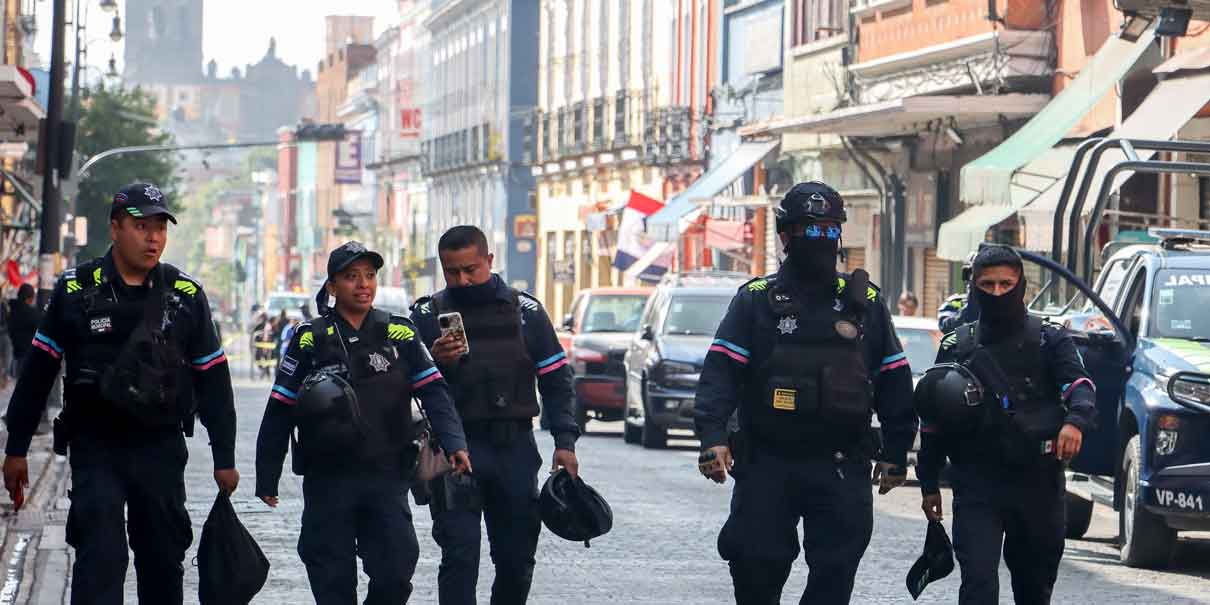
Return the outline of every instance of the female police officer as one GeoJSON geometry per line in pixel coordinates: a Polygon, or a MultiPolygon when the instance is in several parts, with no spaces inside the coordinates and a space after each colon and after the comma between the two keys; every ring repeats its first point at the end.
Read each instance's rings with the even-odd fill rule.
{"type": "Polygon", "coordinates": [[[298,548],[318,605],[355,602],[356,597],[355,552],[370,579],[366,604],[406,603],[418,557],[418,545],[406,497],[411,468],[410,395],[420,399],[444,450],[450,453],[456,473],[471,470],[465,437],[446,385],[408,320],[373,308],[377,272],[384,259],[357,242],[346,243],[330,254],[327,267],[328,279],[317,297],[321,318],[299,325],[282,359],[260,429],[257,448],[257,495],[270,506],[278,505],[277,485],[288,443],[293,443],[295,472],[303,475],[304,512],[298,548]],[[335,299],[335,308],[328,309],[328,298],[335,299]]]}

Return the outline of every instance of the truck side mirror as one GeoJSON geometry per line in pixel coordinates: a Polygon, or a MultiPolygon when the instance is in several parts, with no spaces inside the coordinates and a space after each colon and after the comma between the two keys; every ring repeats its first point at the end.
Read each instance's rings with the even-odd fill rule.
{"type": "Polygon", "coordinates": [[[643,325],[640,332],[640,338],[643,340],[653,340],[654,336],[653,330],[651,324],[643,325]]]}

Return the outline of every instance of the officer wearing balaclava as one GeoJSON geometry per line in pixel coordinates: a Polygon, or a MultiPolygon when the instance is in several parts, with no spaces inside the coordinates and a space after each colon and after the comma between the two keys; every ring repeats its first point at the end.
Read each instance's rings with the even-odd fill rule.
{"type": "Polygon", "coordinates": [[[1007,246],[987,245],[972,262],[971,299],[980,309],[979,320],[963,325],[944,337],[936,362],[959,364],[976,377],[980,388],[953,401],[928,395],[931,371],[922,378],[916,395],[922,435],[917,472],[923,495],[922,507],[929,520],[940,521],[943,513],[938,477],[948,457],[953,466],[953,545],[961,570],[960,604],[998,603],[1000,550],[1011,573],[1014,599],[1019,603],[1049,603],[1064,547],[1064,463],[1079,454],[1083,436],[1093,427],[1096,413],[1094,388],[1068,331],[1028,313],[1024,298],[1026,283],[1021,256],[1007,246]],[[952,421],[959,416],[972,419],[960,425],[952,421]],[[969,414],[973,405],[981,408],[977,414],[969,414]]]}
{"type": "Polygon", "coordinates": [[[841,195],[820,181],[794,185],[775,210],[777,231],[788,258],[776,274],[752,280],[740,288],[721,323],[706,358],[696,396],[696,430],[703,446],[698,469],[708,478],[723,484],[728,474],[736,479],[729,516],[718,540],[720,555],[729,562],[737,603],[777,603],[800,547],[796,527],[803,521],[803,548],[810,571],[803,603],[848,603],[858,565],[872,536],[871,472],[885,494],[904,481],[906,454],[915,438],[916,420],[911,404],[911,374],[884,300],[863,269],[850,274],[837,273],[836,262],[846,213],[841,195]],[[878,413],[882,434],[881,446],[871,430],[871,413],[878,413]],[[728,420],[738,408],[739,432],[728,433],[728,420]]]}

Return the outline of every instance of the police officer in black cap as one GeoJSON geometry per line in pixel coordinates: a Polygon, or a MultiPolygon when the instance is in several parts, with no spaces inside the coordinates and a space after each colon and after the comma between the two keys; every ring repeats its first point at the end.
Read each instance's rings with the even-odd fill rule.
{"type": "Polygon", "coordinates": [[[948,333],[954,330],[960,325],[976,321],[980,315],[977,301],[970,296],[971,284],[971,266],[976,253],[971,253],[963,264],[961,278],[964,291],[951,295],[945,299],[937,311],[938,326],[942,333],[948,333]]]}
{"type": "Polygon", "coordinates": [[[474,604],[479,570],[481,519],[486,523],[491,555],[496,570],[491,602],[495,604],[525,604],[530,588],[541,521],[538,499],[537,474],[542,463],[533,434],[533,418],[541,413],[547,418],[554,440],[553,467],[563,467],[574,477],[578,475],[578,463],[574,449],[579,433],[573,414],[573,396],[570,368],[545,310],[532,295],[512,288],[492,271],[493,258],[484,233],[474,226],[456,226],[441,236],[437,248],[448,288],[416,301],[412,316],[443,373],[449,377],[459,415],[464,422],[476,468],[474,494],[452,498],[435,497],[449,490],[436,485],[431,510],[434,521],[433,536],[443,550],[438,580],[441,605],[474,604]],[[441,330],[442,314],[460,313],[467,344],[441,330]]]}
{"type": "Polygon", "coordinates": [[[294,449],[294,471],[303,475],[304,512],[298,550],[305,565],[316,602],[321,605],[353,603],[357,596],[355,557],[360,557],[369,580],[367,605],[396,605],[407,601],[412,589],[411,581],[418,559],[418,544],[406,496],[415,462],[410,398],[418,397],[443,448],[458,474],[471,471],[466,440],[445,381],[429,355],[410,320],[374,308],[377,272],[384,265],[381,255],[351,241],[331,252],[327,268],[328,278],[316,301],[321,317],[298,326],[280,362],[260,430],[257,445],[257,496],[272,508],[278,505],[277,487],[288,444],[294,449]]]}
{"type": "Polygon", "coordinates": [[[938,355],[938,364],[958,364],[930,369],[917,385],[916,406],[921,418],[922,441],[917,470],[923,494],[923,508],[930,521],[942,519],[942,502],[937,480],[947,458],[953,463],[953,545],[961,570],[960,604],[993,603],[999,600],[998,570],[1002,543],[1005,562],[1011,572],[1014,598],[1019,603],[1049,603],[1064,545],[1064,464],[1080,452],[1083,435],[1093,427],[1096,413],[1094,388],[1069,333],[1028,313],[1024,299],[1026,283],[1021,257],[1010,248],[993,244],[982,249],[973,261],[971,298],[980,307],[980,318],[944,336],[938,355]]]}
{"type": "Polygon", "coordinates": [[[235,417],[229,367],[213,326],[205,294],[196,280],[159,259],[167,243],[168,222],[177,223],[165,204],[163,193],[152,184],[138,183],[123,188],[112,199],[110,230],[112,245],[106,255],[66,271],[57,282],[7,411],[8,437],[4,467],[5,485],[19,508],[28,480],[26,454],[59,367],[66,357],[64,412],[56,421],[55,450],[62,454],[69,446],[72,484],[66,538],[76,551],[72,580],[72,603],[122,604],[127,563],[127,536],[135,557],[139,602],[161,604],[182,603],[183,557],[193,538],[185,505],[184,469],[188,452],[182,433],[191,436],[195,411],[207,428],[214,459],[214,477],[221,491],[234,492],[240,479],[234,463],[235,417]]]}
{"type": "Polygon", "coordinates": [[[905,479],[906,454],[915,437],[916,419],[911,406],[911,374],[882,297],[862,269],[849,276],[835,270],[845,211],[841,195],[821,182],[794,185],[776,208],[776,226],[788,258],[776,274],[753,280],[741,287],[723,319],[707,355],[696,395],[696,430],[702,444],[701,473],[721,484],[729,473],[736,481],[729,517],[719,537],[719,553],[730,565],[737,604],[776,604],[799,549],[797,526],[803,520],[803,547],[810,572],[802,603],[848,603],[858,564],[870,540],[873,520],[870,470],[884,495],[905,479]],[[882,429],[881,448],[871,428],[871,413],[877,411],[882,429]],[[728,421],[738,405],[739,431],[728,437],[728,421]]]}

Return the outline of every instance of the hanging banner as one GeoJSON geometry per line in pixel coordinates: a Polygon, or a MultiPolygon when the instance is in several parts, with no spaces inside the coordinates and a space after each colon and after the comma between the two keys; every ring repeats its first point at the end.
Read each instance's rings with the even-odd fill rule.
{"type": "MultiPolygon", "coordinates": [[[[663,207],[664,203],[632,190],[628,203],[623,211],[618,233],[617,251],[612,266],[624,272],[648,253],[656,242],[645,233],[644,221],[663,207]]],[[[641,280],[648,281],[658,280],[667,270],[671,264],[673,250],[669,246],[669,250],[658,258],[637,277],[641,280]]]]}
{"type": "Polygon", "coordinates": [[[362,131],[346,131],[346,138],[336,144],[335,173],[334,183],[339,184],[360,184],[362,179],[362,131]]]}

